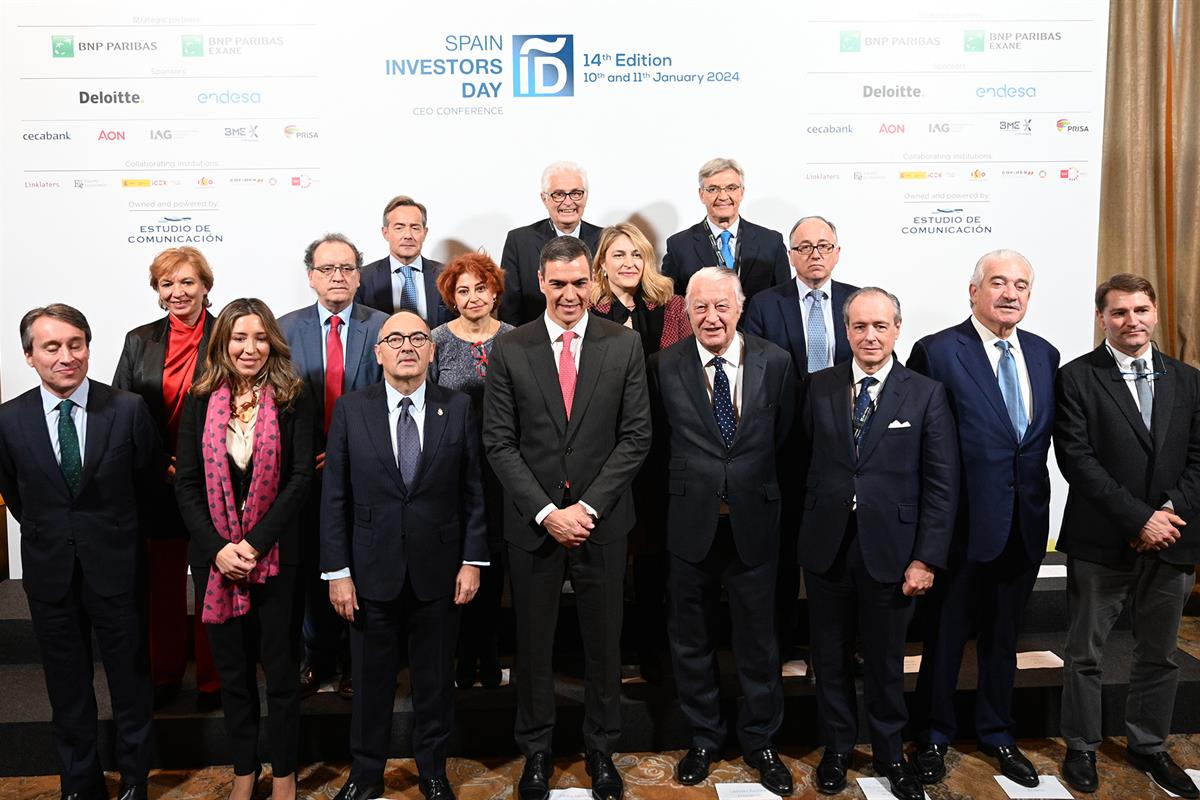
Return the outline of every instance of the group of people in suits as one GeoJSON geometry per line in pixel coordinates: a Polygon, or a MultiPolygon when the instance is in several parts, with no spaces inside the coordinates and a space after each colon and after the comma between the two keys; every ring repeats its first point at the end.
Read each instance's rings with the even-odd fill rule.
{"type": "Polygon", "coordinates": [[[684,786],[702,783],[727,746],[717,659],[717,599],[726,591],[741,700],[735,725],[739,748],[769,792],[791,795],[794,777],[776,749],[784,708],[780,662],[788,657],[801,578],[807,598],[822,754],[814,783],[826,795],[845,790],[858,737],[855,674],[860,655],[872,761],[897,798],[914,800],[945,776],[947,750],[958,734],[955,689],[967,640],[979,642],[974,736],[1007,778],[1034,787],[1040,776],[1014,742],[1013,689],[1020,622],[1049,538],[1050,443],[1070,487],[1058,547],[1068,554],[1069,629],[1065,648],[1062,776],[1078,791],[1096,791],[1102,648],[1120,612],[1130,607],[1136,640],[1126,715],[1129,761],[1181,797],[1200,793],[1165,750],[1178,673],[1173,653],[1200,542],[1187,530],[1200,505],[1200,373],[1153,347],[1157,296],[1148,280],[1123,273],[1102,283],[1094,298],[1103,345],[1061,368],[1054,346],[1021,327],[1035,280],[1031,263],[1012,249],[986,252],[968,280],[969,319],[917,341],[906,365],[894,356],[903,318],[894,293],[832,280],[842,250],[834,224],[817,215],[800,218],[785,237],[740,218],[745,176],[734,160],[714,158],[698,172],[704,221],[669,238],[661,266],[646,235],[628,222],[601,229],[586,222],[587,175],[574,164],[555,162],[541,177],[548,219],[508,233],[501,266],[474,252],[442,264],[422,257],[428,210],[407,195],[387,202],[381,230],[390,254],[372,264],[340,233],[313,240],[302,259],[316,302],[277,318],[263,301],[243,297],[210,315],[213,272],[199,250],[177,247],[156,257],[149,278],[167,317],[129,332],[112,388],[87,377],[91,332],[83,313],[60,303],[33,309],[21,321],[22,348],[41,385],[0,406],[0,491],[20,525],[25,584],[52,705],[65,799],[105,798],[97,751],[90,631],[96,632],[114,706],[122,800],[145,798],[153,708],[175,696],[191,638],[202,702],[223,707],[234,777],[230,798],[252,798],[260,776],[258,662],[265,674],[273,799],[295,798],[299,701],[330,678],[352,703],[351,772],[337,800],[363,800],[383,794],[401,631],[407,634],[420,791],[431,800],[455,797],[445,771],[457,687],[500,684],[496,615],[507,570],[516,622],[516,742],[526,761],[515,793],[523,800],[548,799],[554,766],[554,637],[563,579],[571,580],[583,637],[586,768],[597,800],[620,800],[625,783],[612,758],[621,738],[621,635],[625,576],[631,554],[644,675],[664,638],[691,744],[674,775],[684,786]],[[906,632],[919,600],[927,618],[912,721],[902,693],[906,632]],[[191,566],[198,624],[186,625],[185,564],[191,566]],[[901,736],[907,727],[917,744],[906,756],[901,736]]]}

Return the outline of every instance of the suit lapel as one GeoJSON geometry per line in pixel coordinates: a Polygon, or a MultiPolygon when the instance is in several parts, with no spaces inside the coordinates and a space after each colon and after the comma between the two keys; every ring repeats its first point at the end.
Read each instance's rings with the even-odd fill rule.
{"type": "Polygon", "coordinates": [[[704,266],[723,266],[723,262],[719,261],[717,256],[712,247],[709,238],[709,232],[707,220],[703,220],[693,228],[693,242],[700,264],[704,266]]]}
{"type": "Polygon", "coordinates": [[[858,462],[865,462],[882,439],[891,421],[897,419],[897,413],[909,389],[910,376],[907,370],[894,360],[891,372],[884,384],[877,401],[877,405],[865,440],[859,450],[858,462]]]}
{"type": "Polygon", "coordinates": [[[779,304],[780,315],[783,321],[794,364],[801,373],[807,374],[807,355],[804,320],[800,305],[801,299],[794,279],[786,285],[786,290],[781,297],[774,298],[779,304]]]}
{"type": "Polygon", "coordinates": [[[364,425],[385,473],[390,476],[402,493],[407,495],[408,491],[401,477],[395,454],[392,448],[392,435],[389,426],[386,388],[382,382],[370,386],[366,389],[367,399],[363,406],[364,425]]]}
{"type": "Polygon", "coordinates": [[[830,413],[834,422],[834,430],[839,431],[846,446],[848,463],[853,464],[855,460],[854,444],[851,415],[852,370],[850,360],[834,367],[838,378],[834,389],[827,397],[830,413]]]}
{"type": "Polygon", "coordinates": [[[567,423],[566,436],[568,442],[580,425],[596,389],[599,375],[603,370],[607,349],[609,344],[608,337],[601,327],[595,324],[595,317],[590,322],[587,334],[581,341],[580,367],[578,372],[571,416],[567,423]]]}
{"type": "Polygon", "coordinates": [[[738,422],[731,448],[736,446],[748,422],[761,407],[764,398],[765,372],[765,364],[760,352],[756,347],[753,351],[748,340],[743,354],[742,385],[741,399],[742,404],[738,418],[738,422]]]}
{"type": "Polygon", "coordinates": [[[847,285],[835,281],[831,281],[832,314],[835,343],[834,352],[834,364],[850,359],[851,354],[842,311],[845,302],[851,292],[847,285]]]}
{"type": "Polygon", "coordinates": [[[366,347],[366,329],[364,320],[366,316],[363,312],[361,304],[355,303],[350,314],[350,322],[348,327],[347,348],[345,359],[346,366],[343,391],[348,392],[357,385],[358,373],[362,364],[366,347]]]}
{"type": "Polygon", "coordinates": [[[1097,358],[1093,363],[1093,369],[1096,379],[1113,400],[1129,424],[1134,430],[1139,440],[1148,451],[1152,449],[1153,444],[1140,413],[1116,362],[1108,352],[1104,344],[1101,344],[1097,351],[1097,358]]]}
{"type": "Polygon", "coordinates": [[[548,414],[560,436],[564,433],[566,426],[566,414],[552,348],[544,321],[539,317],[536,324],[530,326],[529,335],[524,348],[531,372],[542,393],[548,414]]]}
{"type": "Polygon", "coordinates": [[[426,381],[426,401],[422,442],[422,452],[417,473],[412,487],[408,487],[411,495],[416,493],[424,476],[437,455],[447,424],[444,399],[436,386],[426,381]]]}
{"type": "Polygon", "coordinates": [[[88,401],[86,440],[81,480],[76,496],[81,495],[94,475],[104,454],[113,422],[114,411],[110,395],[107,388],[93,381],[90,384],[88,401]]]}
{"type": "MultiPolygon", "coordinates": [[[[996,376],[993,372],[987,355],[984,350],[982,342],[969,319],[965,324],[971,328],[969,332],[962,329],[958,331],[959,350],[957,356],[960,363],[971,378],[994,411],[1000,418],[1006,429],[1016,440],[1016,432],[1012,425],[996,376]]],[[[1027,371],[1031,372],[1027,361],[1027,371]]]]}
{"type": "MultiPolygon", "coordinates": [[[[142,369],[147,385],[162,386],[166,353],[166,341],[169,335],[169,314],[156,329],[153,336],[146,341],[143,351],[142,360],[142,369]]],[[[202,339],[197,368],[203,363],[205,355],[204,343],[202,339]]]]}
{"type": "MultiPolygon", "coordinates": [[[[1044,349],[1035,345],[1029,337],[1018,330],[1017,333],[1030,384],[1030,392],[1033,408],[1029,426],[1030,431],[1053,424],[1053,374],[1048,365],[1044,349]]],[[[1028,430],[1025,439],[1031,438],[1028,430]]]]}
{"type": "Polygon", "coordinates": [[[1175,389],[1175,371],[1166,364],[1158,352],[1154,351],[1151,361],[1153,370],[1158,373],[1153,380],[1152,434],[1156,453],[1165,449],[1167,436],[1170,431],[1170,425],[1175,389]]]}
{"type": "Polygon", "coordinates": [[[723,445],[723,438],[715,419],[709,395],[708,384],[704,370],[705,365],[698,354],[695,344],[696,338],[692,337],[684,341],[690,342],[688,346],[680,347],[677,357],[681,380],[685,391],[694,403],[698,417],[714,441],[723,445]]]}
{"type": "Polygon", "coordinates": [[[193,382],[198,381],[204,371],[207,359],[207,351],[213,328],[215,325],[215,318],[207,309],[204,313],[204,331],[199,346],[199,353],[193,375],[193,382]]]}
{"type": "Polygon", "coordinates": [[[53,447],[47,427],[46,415],[43,409],[40,390],[36,388],[25,395],[26,399],[21,414],[24,433],[29,455],[41,468],[51,483],[65,497],[69,499],[71,495],[65,479],[54,456],[53,447]]]}
{"type": "Polygon", "coordinates": [[[437,279],[443,265],[439,262],[428,259],[423,259],[422,277],[426,303],[427,321],[431,329],[442,323],[440,311],[440,294],[437,287],[437,279]]]}
{"type": "Polygon", "coordinates": [[[319,415],[324,413],[325,381],[322,352],[322,327],[319,320],[319,313],[315,304],[308,308],[301,321],[302,328],[299,340],[300,351],[298,363],[305,365],[319,415]]]}

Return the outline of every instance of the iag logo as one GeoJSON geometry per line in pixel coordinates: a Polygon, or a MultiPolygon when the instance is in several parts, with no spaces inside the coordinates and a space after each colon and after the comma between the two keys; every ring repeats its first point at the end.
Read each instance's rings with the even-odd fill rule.
{"type": "Polygon", "coordinates": [[[513,35],[514,97],[573,97],[573,35],[513,35]]]}

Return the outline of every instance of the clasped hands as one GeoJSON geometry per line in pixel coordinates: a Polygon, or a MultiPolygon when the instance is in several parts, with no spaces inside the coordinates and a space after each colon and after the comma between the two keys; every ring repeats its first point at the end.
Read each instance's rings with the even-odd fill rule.
{"type": "Polygon", "coordinates": [[[580,502],[562,509],[557,509],[549,513],[544,519],[542,524],[550,535],[564,547],[575,548],[583,544],[589,537],[595,526],[595,520],[580,502]]]}
{"type": "Polygon", "coordinates": [[[214,564],[224,577],[232,581],[244,581],[257,564],[259,554],[247,540],[243,540],[237,543],[229,542],[219,551],[214,559],[214,564]]]}
{"type": "Polygon", "coordinates": [[[1179,528],[1186,526],[1187,522],[1168,508],[1161,508],[1152,515],[1142,528],[1138,536],[1130,542],[1130,546],[1140,553],[1165,549],[1176,542],[1181,536],[1179,528]]]}

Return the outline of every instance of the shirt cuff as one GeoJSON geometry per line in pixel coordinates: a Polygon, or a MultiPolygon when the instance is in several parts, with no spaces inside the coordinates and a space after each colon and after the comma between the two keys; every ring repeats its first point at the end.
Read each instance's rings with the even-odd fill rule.
{"type": "Polygon", "coordinates": [[[1173,503],[1169,498],[1161,506],[1161,508],[1172,512],[1172,514],[1175,510],[1173,503]]]}
{"type": "Polygon", "coordinates": [[[322,572],[320,576],[322,580],[328,581],[351,577],[351,571],[349,567],[338,570],[329,572],[322,572]]]}
{"type": "Polygon", "coordinates": [[[600,515],[588,504],[580,500],[579,503],[584,509],[584,510],[594,518],[598,520],[600,515]]]}
{"type": "Polygon", "coordinates": [[[474,561],[463,561],[462,564],[480,567],[486,567],[491,565],[490,562],[474,561]]]}
{"type": "Polygon", "coordinates": [[[547,516],[557,508],[553,503],[549,503],[536,514],[534,520],[537,525],[541,525],[547,516]]]}

